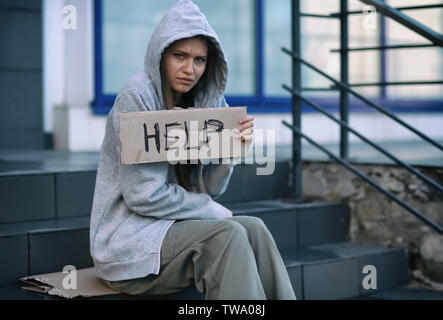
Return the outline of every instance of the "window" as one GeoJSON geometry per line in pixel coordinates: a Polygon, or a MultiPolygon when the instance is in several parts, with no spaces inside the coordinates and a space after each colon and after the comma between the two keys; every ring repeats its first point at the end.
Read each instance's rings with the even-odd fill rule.
{"type": "MultiPolygon", "coordinates": [[[[424,48],[414,48],[402,50],[386,51],[387,68],[386,72],[388,81],[430,81],[434,80],[438,81],[443,79],[443,49],[435,47],[428,47],[424,48]],[[411,57],[420,57],[419,59],[415,59],[411,61],[411,57]]],[[[395,99],[402,98],[421,99],[431,97],[443,99],[443,94],[442,85],[419,85],[415,86],[394,86],[386,88],[388,97],[395,99]]],[[[400,44],[423,43],[428,43],[430,42],[396,22],[391,20],[386,20],[386,31],[388,43],[394,45],[400,44]]],[[[440,33],[443,33],[443,8],[433,8],[435,9],[417,10],[409,10],[404,13],[426,26],[440,33]]],[[[386,2],[392,6],[412,6],[417,4],[413,1],[405,0],[390,0],[386,2]]],[[[425,4],[442,4],[442,1],[428,0],[425,4]]]]}
{"type": "MultiPolygon", "coordinates": [[[[207,16],[209,22],[220,38],[228,60],[229,76],[225,95],[230,105],[248,105],[248,112],[281,112],[290,111],[290,94],[280,87],[282,83],[291,84],[291,59],[280,50],[282,46],[290,48],[291,0],[227,0],[221,1],[193,0],[207,16]]],[[[130,76],[143,70],[144,55],[152,32],[168,8],[175,4],[176,0],[155,1],[151,0],[95,0],[95,68],[96,100],[93,104],[94,113],[106,115],[112,106],[116,94],[130,76]]],[[[386,81],[443,80],[443,54],[441,48],[428,48],[376,51],[359,51],[349,52],[349,83],[369,83],[386,81]],[[415,63],[411,64],[411,58],[418,55],[424,59],[414,59],[415,63]]],[[[302,17],[302,56],[319,68],[339,79],[340,70],[340,55],[330,50],[340,48],[339,19],[302,17]]],[[[371,86],[355,87],[355,90],[394,111],[443,111],[443,94],[442,85],[421,86],[389,86],[385,87],[371,86]]],[[[422,38],[387,18],[377,18],[376,30],[363,28],[363,15],[355,14],[348,17],[349,27],[348,38],[349,48],[383,44],[423,43],[422,38]]],[[[437,31],[442,32],[443,8],[424,10],[408,10],[407,14],[437,31]]],[[[326,0],[304,1],[300,10],[305,13],[326,14],[339,13],[339,1],[326,0]]],[[[329,110],[337,110],[339,93],[335,91],[304,91],[305,95],[329,110]]],[[[302,88],[328,88],[331,83],[310,69],[302,67],[302,88]]],[[[365,5],[358,1],[349,0],[349,10],[360,11],[365,5]]],[[[351,111],[361,111],[361,104],[351,99],[351,111]]],[[[408,5],[399,0],[388,0],[388,4],[395,6],[408,5]]],[[[312,111],[310,107],[304,106],[304,111],[312,111]]]]}
{"type": "MultiPolygon", "coordinates": [[[[117,0],[102,0],[103,26],[103,94],[114,94],[119,91],[129,77],[134,74],[143,70],[144,57],[149,40],[155,28],[167,9],[176,3],[176,0],[159,1],[131,0],[130,5],[127,1],[117,0]]],[[[206,15],[212,27],[216,30],[224,48],[229,64],[230,77],[226,91],[230,95],[254,95],[254,64],[255,60],[254,53],[254,27],[253,0],[242,1],[230,0],[221,2],[195,0],[195,2],[206,15]],[[226,19],[227,15],[231,19],[226,19]]]]}

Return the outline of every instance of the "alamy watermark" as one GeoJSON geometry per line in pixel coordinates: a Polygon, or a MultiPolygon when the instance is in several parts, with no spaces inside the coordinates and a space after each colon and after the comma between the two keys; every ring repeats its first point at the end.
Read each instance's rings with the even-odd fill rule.
{"type": "MultiPolygon", "coordinates": [[[[373,290],[377,289],[377,271],[375,265],[365,265],[362,270],[362,273],[365,274],[362,281],[362,287],[366,290],[373,289],[373,290]]],[[[71,265],[66,265],[63,269],[63,274],[67,274],[63,279],[62,285],[65,290],[77,289],[77,271],[75,266],[71,265]]]]}
{"type": "Polygon", "coordinates": [[[376,30],[377,26],[377,12],[375,7],[370,5],[365,5],[362,12],[363,14],[363,20],[362,24],[364,29],[367,30],[376,30]]]}
{"type": "Polygon", "coordinates": [[[75,266],[71,265],[65,265],[63,269],[63,274],[68,274],[63,278],[63,282],[62,284],[64,289],[68,290],[71,289],[77,289],[77,271],[75,266]]]}
{"type": "Polygon", "coordinates": [[[76,30],[77,28],[77,10],[75,6],[73,5],[67,5],[65,6],[64,6],[62,11],[63,15],[63,20],[62,24],[64,29],[67,30],[76,30]]]}
{"type": "MultiPolygon", "coordinates": [[[[269,175],[273,173],[275,169],[275,129],[258,129],[254,130],[254,137],[248,141],[241,141],[239,136],[234,129],[226,129],[209,131],[205,130],[198,130],[198,121],[190,121],[190,128],[189,133],[179,129],[173,129],[167,132],[166,137],[166,150],[168,162],[174,165],[178,163],[184,163],[189,159],[190,164],[197,164],[199,159],[204,164],[229,164],[234,150],[238,151],[243,150],[245,164],[251,164],[255,163],[266,166],[256,168],[256,175],[269,175]],[[264,145],[266,145],[266,155],[264,151],[264,145]]],[[[242,156],[238,154],[232,157],[239,159],[242,156]]]]}
{"type": "Polygon", "coordinates": [[[367,275],[363,277],[362,286],[365,290],[373,289],[377,289],[377,271],[375,266],[373,265],[365,265],[363,268],[362,273],[367,275]]]}

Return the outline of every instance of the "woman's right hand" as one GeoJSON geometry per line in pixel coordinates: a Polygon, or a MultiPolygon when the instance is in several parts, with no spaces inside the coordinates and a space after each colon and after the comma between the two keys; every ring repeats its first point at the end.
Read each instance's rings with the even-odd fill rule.
{"type": "Polygon", "coordinates": [[[228,213],[228,217],[231,218],[233,215],[232,211],[226,208],[226,209],[228,213]]]}

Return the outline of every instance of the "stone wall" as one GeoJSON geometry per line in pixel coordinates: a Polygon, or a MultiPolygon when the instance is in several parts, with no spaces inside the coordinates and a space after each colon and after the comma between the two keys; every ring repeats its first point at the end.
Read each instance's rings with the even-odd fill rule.
{"type": "MultiPolygon", "coordinates": [[[[318,199],[332,201],[343,201],[349,204],[351,211],[351,225],[350,232],[352,242],[381,244],[386,246],[405,245],[409,248],[410,260],[410,267],[412,278],[430,284],[436,289],[443,289],[443,237],[408,211],[364,181],[337,163],[315,162],[303,162],[303,196],[307,199],[318,199]]],[[[383,187],[443,227],[443,194],[408,171],[395,166],[362,164],[355,166],[383,187]]],[[[443,185],[443,168],[415,167],[420,171],[433,179],[443,185]]]]}

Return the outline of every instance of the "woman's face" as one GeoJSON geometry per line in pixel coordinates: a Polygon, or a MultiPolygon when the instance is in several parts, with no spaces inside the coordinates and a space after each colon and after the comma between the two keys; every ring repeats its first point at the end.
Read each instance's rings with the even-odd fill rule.
{"type": "Polygon", "coordinates": [[[205,40],[198,38],[186,38],[174,42],[171,46],[166,49],[164,59],[166,77],[173,91],[176,98],[180,98],[181,94],[189,91],[196,85],[203,74],[205,70],[206,66],[208,49],[205,40]]]}

